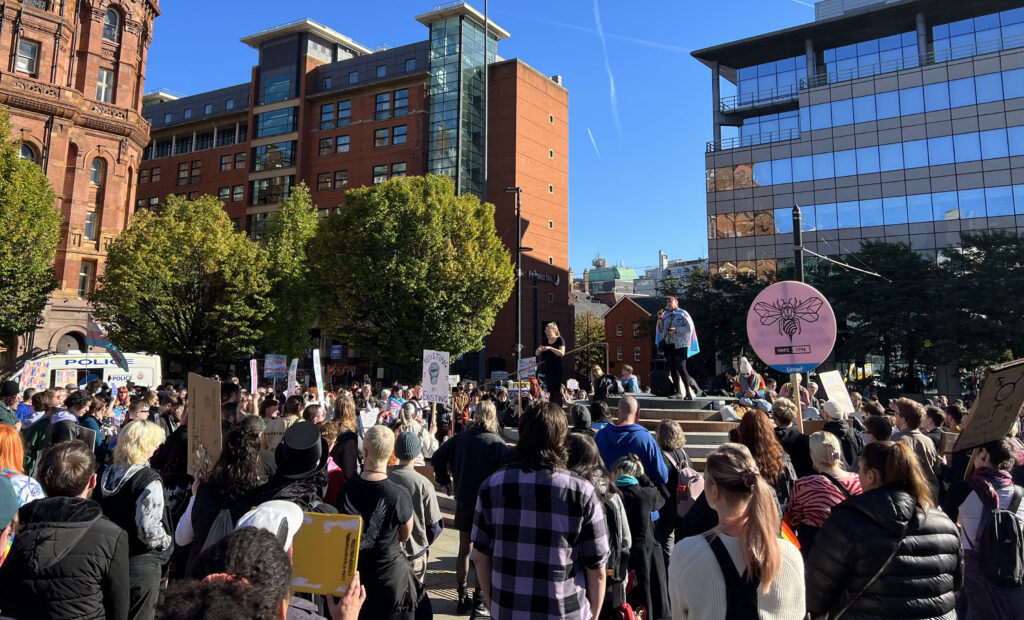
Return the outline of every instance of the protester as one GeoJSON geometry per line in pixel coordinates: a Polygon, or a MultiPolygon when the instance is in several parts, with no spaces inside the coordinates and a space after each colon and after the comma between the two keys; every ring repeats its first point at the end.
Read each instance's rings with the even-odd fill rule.
{"type": "Polygon", "coordinates": [[[735,376],[738,374],[734,367],[729,366],[720,374],[710,380],[708,387],[708,393],[712,395],[721,396],[732,396],[735,376]]]}
{"type": "MultiPolygon", "coordinates": [[[[105,516],[99,505],[89,497],[96,485],[96,461],[92,447],[78,441],[67,441],[46,449],[39,460],[38,474],[47,496],[21,507],[18,534],[0,569],[0,614],[17,618],[44,618],[58,620],[129,619],[129,547],[128,534],[105,516]]],[[[4,522],[3,503],[0,499],[0,523],[4,522]]]]}
{"type": "MultiPolygon", "coordinates": [[[[961,541],[965,556],[964,586],[958,608],[961,618],[975,619],[1009,618],[1019,616],[1024,608],[1024,586],[1008,587],[1004,584],[997,584],[986,575],[981,552],[983,534],[986,526],[991,522],[993,509],[1008,510],[1024,525],[1024,489],[1013,484],[1009,471],[1014,462],[1014,447],[1010,438],[990,442],[978,448],[974,461],[974,469],[968,480],[957,481],[950,488],[945,497],[943,510],[955,522],[959,520],[961,541]]],[[[1019,552],[1020,540],[1007,551],[1019,552]]]]}
{"type": "Polygon", "coordinates": [[[762,478],[773,490],[780,507],[784,507],[789,502],[793,484],[797,479],[795,471],[789,458],[776,438],[771,424],[766,416],[759,412],[749,412],[741,421],[738,427],[738,442],[746,446],[752,455],[762,478]]]}
{"type": "Polygon", "coordinates": [[[657,442],[646,428],[637,423],[639,412],[638,401],[632,396],[627,395],[620,398],[618,406],[618,422],[602,429],[596,436],[596,442],[606,466],[611,469],[619,458],[633,453],[639,457],[645,472],[655,485],[664,485],[668,480],[668,471],[657,442]]]}
{"type": "Polygon", "coordinates": [[[593,485],[565,468],[567,461],[565,443],[567,432],[566,416],[558,404],[546,403],[524,413],[520,426],[520,438],[515,449],[515,463],[491,475],[480,488],[472,537],[477,575],[494,618],[528,617],[532,619],[555,618],[586,619],[600,616],[606,581],[605,567],[609,551],[604,511],[593,485]]]}
{"type": "Polygon", "coordinates": [[[603,401],[592,401],[589,408],[592,422],[591,427],[595,432],[598,432],[607,426],[614,423],[610,415],[608,404],[603,401]]]}
{"type": "Polygon", "coordinates": [[[149,460],[164,438],[163,430],[154,423],[138,419],[119,433],[112,464],[104,471],[101,482],[95,490],[94,497],[101,505],[104,515],[128,533],[130,593],[129,618],[147,620],[154,618],[162,569],[172,552],[172,531],[169,512],[165,503],[164,488],[158,472],[149,467],[149,460]]]}
{"type": "Polygon", "coordinates": [[[0,424],[0,474],[9,480],[18,498],[19,507],[32,501],[46,496],[37,480],[24,474],[23,465],[25,461],[24,444],[21,436],[12,426],[0,424]]]}
{"type": "Polygon", "coordinates": [[[838,439],[841,447],[841,454],[844,468],[848,471],[853,471],[857,469],[859,456],[864,446],[864,441],[860,434],[851,426],[848,420],[848,414],[834,401],[828,401],[819,408],[825,423],[822,430],[832,434],[838,439]]]}
{"type": "Polygon", "coordinates": [[[704,535],[686,538],[675,546],[669,566],[669,594],[673,619],[766,618],[804,618],[803,564],[800,554],[793,545],[779,538],[779,517],[770,484],[763,478],[757,464],[746,447],[732,442],[717,448],[707,459],[705,470],[705,495],[709,504],[718,515],[720,526],[704,535]]]}
{"type": "Polygon", "coordinates": [[[414,511],[409,493],[388,478],[386,467],[394,448],[395,436],[386,426],[376,425],[364,432],[364,460],[366,467],[358,477],[347,481],[339,494],[336,506],[342,514],[361,515],[363,527],[358,564],[367,595],[359,618],[376,620],[398,614],[425,613],[431,606],[423,587],[417,580],[401,544],[411,539],[414,523],[414,511]]]}
{"type": "Polygon", "coordinates": [[[678,495],[683,487],[687,484],[687,480],[679,480],[684,468],[693,468],[693,464],[685,450],[686,438],[681,427],[677,421],[663,419],[659,424],[657,432],[657,441],[668,470],[668,476],[666,486],[666,507],[659,512],[659,517],[655,524],[654,536],[663,552],[665,564],[667,565],[675,542],[674,535],[676,523],[678,495]]]}
{"type": "Polygon", "coordinates": [[[159,397],[159,408],[155,415],[151,417],[153,422],[157,423],[164,431],[166,437],[168,437],[177,429],[181,422],[184,405],[180,398],[177,395],[170,394],[159,397]]]}
{"type": "MultiPolygon", "coordinates": [[[[415,466],[425,466],[425,458],[432,457],[438,446],[438,441],[434,435],[436,428],[428,430],[417,418],[417,409],[415,403],[406,402],[400,408],[393,426],[394,431],[397,435],[403,432],[411,432],[419,438],[421,447],[420,451],[416,458],[415,466]]],[[[488,401],[488,405],[493,408],[495,403],[488,401]]]]}
{"type": "MultiPolygon", "coordinates": [[[[78,422],[79,426],[92,430],[95,434],[95,441],[92,447],[96,450],[105,443],[103,439],[108,438],[105,428],[104,414],[108,412],[107,404],[100,398],[92,397],[88,406],[80,415],[78,422]]],[[[110,435],[114,434],[111,428],[110,435]]]]}
{"type": "Polygon", "coordinates": [[[51,416],[49,428],[46,432],[47,436],[44,446],[48,446],[78,438],[79,434],[78,421],[87,412],[92,400],[91,396],[83,390],[77,390],[70,393],[64,402],[65,410],[56,412],[51,416]]]}
{"type": "Polygon", "coordinates": [[[908,445],[917,457],[922,471],[929,483],[933,498],[938,497],[938,479],[941,469],[941,462],[933,443],[919,430],[925,414],[924,407],[918,403],[907,398],[899,398],[896,402],[896,424],[900,432],[895,441],[908,445]]]}
{"type": "Polygon", "coordinates": [[[801,433],[798,427],[794,425],[797,414],[796,406],[790,399],[779,396],[773,404],[773,417],[775,424],[774,432],[777,440],[789,456],[798,477],[802,477],[814,474],[813,466],[810,453],[808,436],[801,433]]]}
{"type": "Polygon", "coordinates": [[[795,482],[787,513],[788,522],[796,531],[800,544],[802,554],[806,557],[813,546],[819,529],[831,513],[831,508],[851,496],[860,495],[862,491],[857,473],[851,473],[844,468],[842,453],[839,441],[833,434],[823,430],[810,435],[810,452],[817,475],[802,477],[795,482]]]}
{"type": "Polygon", "coordinates": [[[207,480],[199,483],[175,531],[175,543],[180,546],[192,545],[184,572],[190,576],[200,553],[233,529],[235,523],[251,507],[245,495],[265,481],[265,471],[260,454],[259,433],[251,426],[245,429],[240,428],[232,430],[226,437],[222,451],[207,480]]]}
{"type": "Polygon", "coordinates": [[[452,475],[454,475],[454,496],[456,503],[453,526],[460,532],[460,543],[456,566],[458,614],[464,614],[472,608],[479,614],[488,612],[479,582],[471,598],[466,592],[469,567],[469,556],[476,503],[481,484],[503,465],[508,458],[509,448],[497,433],[496,413],[492,403],[487,407],[483,407],[471,426],[440,446],[433,456],[432,462],[435,472],[435,480],[450,496],[452,489],[452,475]]]}
{"type": "Polygon", "coordinates": [[[314,424],[318,424],[326,420],[326,413],[323,407],[316,403],[307,405],[303,411],[302,416],[303,420],[314,424]]]}
{"type": "Polygon", "coordinates": [[[625,393],[639,393],[640,391],[638,379],[635,374],[633,374],[634,369],[631,365],[626,364],[621,367],[620,381],[623,387],[625,393]]]}
{"type": "MultiPolygon", "coordinates": [[[[9,479],[4,476],[0,476],[0,569],[6,558],[7,551],[18,526],[19,499],[9,479]]],[[[3,613],[2,607],[0,613],[3,613]]]]}
{"type": "Polygon", "coordinates": [[[865,418],[864,422],[865,430],[865,443],[868,444],[876,442],[889,442],[893,433],[893,427],[886,417],[880,415],[865,418]]]}
{"type": "Polygon", "coordinates": [[[733,395],[737,398],[747,398],[753,401],[765,398],[766,392],[766,388],[764,380],[761,374],[756,372],[752,365],[746,357],[740,359],[740,368],[739,373],[736,377],[733,388],[733,395]]]}
{"type": "Polygon", "coordinates": [[[24,424],[26,419],[32,417],[34,410],[32,403],[32,397],[39,391],[35,388],[26,388],[22,394],[22,399],[15,410],[18,420],[24,424]]]}
{"type": "Polygon", "coordinates": [[[569,414],[572,425],[569,429],[569,434],[579,433],[593,437],[596,435],[596,431],[592,428],[591,414],[586,405],[577,402],[571,405],[569,414]]]}
{"type": "Polygon", "coordinates": [[[358,424],[356,417],[356,405],[352,398],[340,397],[335,404],[334,420],[341,425],[340,432],[330,455],[343,474],[345,480],[355,478],[360,473],[362,465],[362,457],[359,445],[358,424]]]}
{"type": "Polygon", "coordinates": [[[412,565],[414,573],[421,585],[425,579],[429,557],[429,547],[440,534],[443,528],[442,517],[433,485],[421,474],[414,469],[417,458],[421,456],[422,443],[420,437],[411,431],[404,431],[396,436],[394,452],[399,464],[389,469],[387,478],[407,491],[411,499],[414,519],[411,537],[401,544],[412,565]]]}
{"type": "Polygon", "coordinates": [[[278,469],[268,481],[248,492],[246,501],[252,506],[273,500],[291,501],[304,511],[326,513],[334,513],[333,507],[323,502],[329,483],[327,464],[329,456],[328,447],[317,426],[304,420],[290,425],[275,451],[275,461],[278,469]]]}
{"type": "Polygon", "coordinates": [[[0,424],[9,426],[17,430],[21,430],[21,423],[15,409],[16,401],[19,394],[19,385],[17,381],[9,380],[0,384],[0,424]]]}
{"type": "Polygon", "coordinates": [[[806,561],[807,612],[845,618],[952,618],[958,592],[963,580],[963,554],[957,529],[945,514],[936,509],[927,480],[911,447],[901,443],[875,442],[866,446],[860,460],[860,481],[864,492],[835,506],[819,532],[814,547],[806,561]]]}
{"type": "Polygon", "coordinates": [[[635,609],[645,609],[650,619],[669,618],[669,606],[664,555],[654,536],[651,519],[651,515],[664,507],[665,499],[644,473],[643,467],[637,455],[631,454],[618,459],[612,469],[612,476],[622,496],[632,540],[629,566],[634,575],[635,586],[627,595],[627,602],[635,609]]]}
{"type": "Polygon", "coordinates": [[[684,398],[690,401],[696,397],[687,368],[687,359],[699,352],[695,328],[689,314],[680,308],[678,300],[674,297],[667,297],[664,310],[659,310],[656,327],[655,344],[659,346],[664,353],[669,367],[672,384],[672,393],[668,398],[684,398]]]}
{"type": "Polygon", "coordinates": [[[923,434],[931,440],[935,448],[937,453],[941,454],[943,431],[942,426],[945,420],[945,414],[938,406],[930,405],[925,408],[925,415],[922,421],[921,429],[923,434]]]}
{"type": "MultiPolygon", "coordinates": [[[[811,407],[811,402],[809,393],[806,387],[800,385],[799,389],[801,408],[805,410],[811,407]]],[[[794,401],[793,395],[794,389],[791,382],[784,383],[779,390],[779,396],[794,401]]]]}
{"type": "Polygon", "coordinates": [[[591,388],[593,392],[591,402],[602,401],[610,396],[617,396],[623,394],[623,389],[621,384],[617,378],[609,374],[605,374],[603,370],[600,366],[594,365],[590,372],[591,388]]]}
{"type": "Polygon", "coordinates": [[[540,346],[536,349],[535,353],[539,358],[544,375],[551,401],[560,406],[564,404],[562,394],[563,379],[562,364],[566,350],[565,341],[560,335],[557,323],[551,322],[544,327],[544,336],[540,346]]]}

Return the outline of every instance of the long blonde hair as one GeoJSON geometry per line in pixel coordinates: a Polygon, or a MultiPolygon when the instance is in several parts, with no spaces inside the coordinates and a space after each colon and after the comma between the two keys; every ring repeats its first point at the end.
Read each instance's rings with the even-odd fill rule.
{"type": "Polygon", "coordinates": [[[705,472],[706,482],[718,488],[726,502],[732,505],[746,501],[746,507],[738,520],[743,529],[739,537],[748,579],[759,578],[763,593],[767,593],[781,566],[781,551],[778,536],[780,525],[778,512],[773,493],[760,472],[748,448],[742,444],[727,443],[722,445],[707,457],[705,472]]]}
{"type": "Polygon", "coordinates": [[[560,332],[557,323],[551,322],[546,325],[544,329],[546,338],[547,334],[546,333],[548,328],[551,328],[553,330],[555,339],[560,337],[560,332]]]}

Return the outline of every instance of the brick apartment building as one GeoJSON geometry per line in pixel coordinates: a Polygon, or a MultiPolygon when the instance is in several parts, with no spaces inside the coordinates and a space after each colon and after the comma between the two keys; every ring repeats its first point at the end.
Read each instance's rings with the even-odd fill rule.
{"type": "MultiPolygon", "coordinates": [[[[503,190],[514,185],[522,189],[524,246],[532,249],[523,256],[523,355],[531,355],[547,322],[555,321],[564,327],[570,324],[568,258],[568,94],[558,76],[547,77],[517,59],[503,60],[496,58],[497,43],[510,35],[491,21],[487,33],[489,63],[488,123],[484,122],[484,15],[460,1],[415,18],[428,28],[429,39],[394,48],[374,50],[307,18],[242,38],[243,43],[259,51],[250,82],[182,98],[160,90],[144,98],[143,114],[152,125],[152,138],[138,172],[137,209],[157,207],[171,194],[195,197],[204,194],[219,196],[235,226],[257,240],[263,236],[269,216],[294,185],[305,181],[323,215],[345,202],[345,190],[405,175],[444,174],[454,178],[459,193],[473,193],[495,204],[497,233],[515,256],[515,195],[503,190]]],[[[475,377],[514,366],[514,297],[502,310],[482,353],[464,356],[454,371],[475,377]]],[[[358,365],[358,357],[342,361],[358,365]]]]}
{"type": "Polygon", "coordinates": [[[652,385],[652,362],[657,356],[654,340],[654,321],[658,311],[665,306],[662,298],[642,296],[623,296],[615,304],[603,317],[605,327],[606,341],[609,347],[609,367],[607,372],[620,376],[624,365],[630,365],[641,386],[652,385]]]}
{"type": "Polygon", "coordinates": [[[85,350],[87,297],[102,269],[106,247],[127,224],[134,205],[134,181],[151,130],[140,112],[147,55],[153,21],[160,13],[158,0],[8,0],[0,5],[0,55],[7,60],[0,67],[0,105],[10,108],[12,138],[22,140],[21,156],[41,166],[57,195],[57,205],[64,218],[54,267],[59,285],[46,306],[43,327],[4,345],[8,349],[0,355],[0,367],[9,366],[22,358],[46,351],[85,350]]]}

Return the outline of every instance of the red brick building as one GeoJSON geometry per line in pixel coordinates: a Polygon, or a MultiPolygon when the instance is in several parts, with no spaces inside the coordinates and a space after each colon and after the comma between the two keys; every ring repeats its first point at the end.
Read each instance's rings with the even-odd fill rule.
{"type": "Polygon", "coordinates": [[[54,189],[64,219],[54,267],[59,285],[46,306],[43,328],[4,345],[9,349],[0,358],[0,366],[8,366],[20,358],[44,351],[85,350],[87,297],[103,267],[105,251],[112,239],[126,226],[134,204],[134,182],[151,129],[141,114],[143,83],[153,21],[160,13],[157,0],[8,0],[0,5],[0,56],[9,60],[0,67],[0,104],[10,109],[13,138],[22,140],[22,157],[40,164],[54,189]]]}
{"type": "Polygon", "coordinates": [[[655,344],[654,322],[658,310],[664,307],[664,302],[659,298],[640,296],[627,296],[620,299],[604,316],[606,340],[609,346],[609,367],[607,371],[617,376],[621,374],[623,365],[630,365],[641,386],[652,384],[652,361],[657,355],[655,344]]]}
{"type": "MultiPolygon", "coordinates": [[[[143,114],[152,124],[152,138],[140,170],[136,208],[155,208],[170,194],[196,197],[204,193],[220,197],[235,225],[255,239],[263,237],[268,217],[295,184],[305,181],[322,213],[343,204],[346,188],[379,183],[391,177],[432,173],[453,176],[459,193],[473,193],[496,205],[496,230],[515,257],[515,195],[503,191],[512,185],[522,188],[524,246],[533,249],[523,257],[523,356],[531,356],[545,324],[556,320],[565,331],[569,323],[568,288],[568,94],[559,77],[546,77],[519,60],[496,60],[497,43],[510,35],[491,22],[485,38],[483,16],[469,5],[457,4],[415,17],[429,29],[429,39],[394,48],[373,51],[340,33],[306,18],[241,39],[260,54],[250,82],[184,98],[160,90],[146,97],[143,114]],[[484,40],[489,53],[488,123],[484,124],[484,40]]],[[[514,342],[514,297],[503,309],[482,353],[464,356],[453,371],[472,377],[513,368],[514,342]]]]}

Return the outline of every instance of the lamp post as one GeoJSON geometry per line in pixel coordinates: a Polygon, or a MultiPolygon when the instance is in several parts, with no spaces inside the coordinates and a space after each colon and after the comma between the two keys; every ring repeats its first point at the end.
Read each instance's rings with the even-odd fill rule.
{"type": "Polygon", "coordinates": [[[520,383],[519,369],[522,357],[522,316],[521,299],[522,251],[532,251],[532,248],[526,248],[522,246],[522,217],[521,210],[522,206],[521,197],[522,191],[520,187],[506,187],[503,192],[514,193],[516,197],[515,211],[516,217],[516,250],[515,285],[516,303],[515,307],[516,341],[515,347],[516,363],[515,369],[516,381],[520,383]]]}

